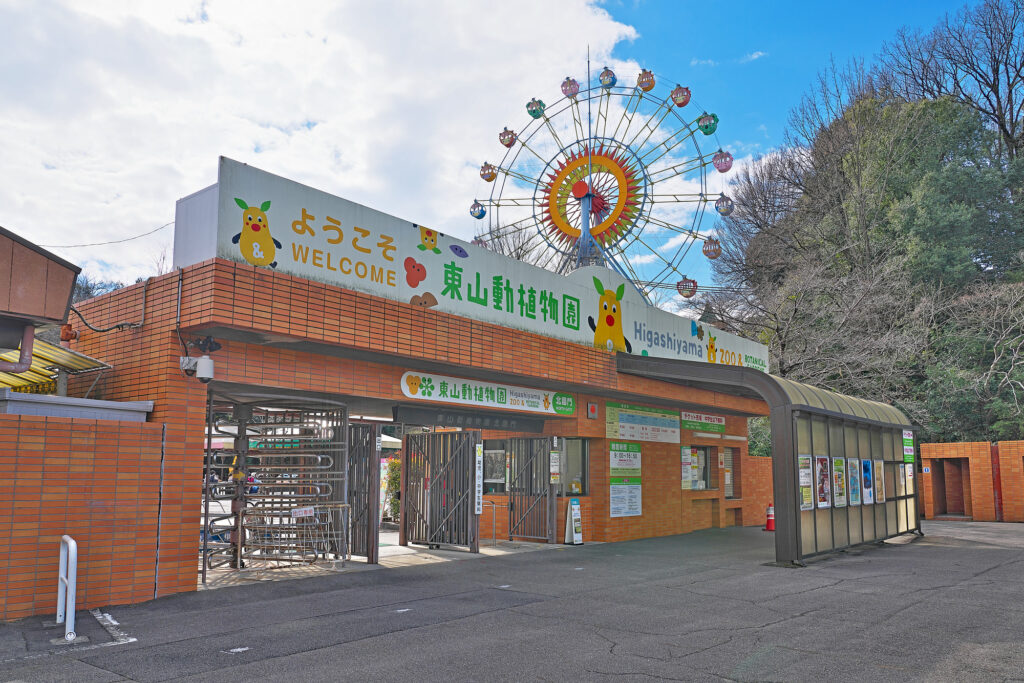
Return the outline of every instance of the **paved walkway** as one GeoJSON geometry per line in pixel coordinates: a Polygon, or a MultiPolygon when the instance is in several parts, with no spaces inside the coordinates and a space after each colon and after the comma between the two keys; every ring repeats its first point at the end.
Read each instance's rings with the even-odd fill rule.
{"type": "Polygon", "coordinates": [[[1024,681],[1024,524],[931,523],[924,539],[839,554],[800,570],[773,567],[772,536],[753,528],[710,530],[682,536],[550,550],[242,586],[169,597],[141,605],[106,609],[130,643],[107,646],[97,633],[96,649],[77,649],[55,656],[34,642],[37,619],[0,627],[0,681],[122,681],[548,680],[937,681],[1024,681]]]}

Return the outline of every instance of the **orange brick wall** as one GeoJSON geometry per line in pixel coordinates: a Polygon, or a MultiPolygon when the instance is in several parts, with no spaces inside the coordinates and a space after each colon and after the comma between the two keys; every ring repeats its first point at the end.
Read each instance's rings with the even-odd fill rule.
{"type": "MultiPolygon", "coordinates": [[[[923,467],[928,467],[930,471],[922,474],[921,490],[924,507],[924,517],[929,520],[936,516],[936,503],[941,504],[941,495],[936,499],[937,473],[937,461],[943,461],[946,511],[950,514],[964,514],[976,521],[996,521],[991,452],[991,445],[986,442],[962,442],[943,444],[920,444],[923,467]],[[953,512],[962,507],[963,513],[953,512]],[[957,479],[962,483],[958,487],[957,479]]],[[[1004,484],[1004,505],[1009,496],[1004,484]]]]}
{"type": "MultiPolygon", "coordinates": [[[[576,394],[579,406],[575,418],[547,421],[546,433],[591,438],[591,495],[583,498],[585,540],[613,540],[674,533],[732,523],[761,524],[771,489],[769,461],[747,458],[745,444],[731,443],[740,446],[743,500],[725,502],[721,492],[681,493],[679,447],[674,444],[644,444],[644,516],[636,520],[608,518],[607,442],[604,438],[604,404],[608,400],[658,406],[699,405],[709,413],[724,408],[766,415],[768,407],[761,401],[617,373],[614,353],[388,300],[242,264],[214,259],[76,305],[95,328],[122,323],[144,323],[137,327],[97,334],[73,320],[78,337],[71,347],[112,365],[90,392],[89,398],[154,401],[148,431],[165,426],[163,509],[156,594],[161,595],[196,589],[206,387],[178,371],[182,339],[192,339],[212,328],[229,328],[252,338],[252,343],[220,340],[224,347],[214,354],[218,380],[394,401],[401,397],[398,379],[403,371],[430,362],[459,377],[490,372],[527,387],[547,383],[576,394]],[[300,351],[264,345],[261,339],[319,344],[315,350],[300,351]],[[586,401],[599,403],[598,420],[585,419],[586,401]],[[353,359],[351,355],[373,353],[374,362],[353,359]]],[[[104,454],[130,475],[138,454],[133,446],[121,446],[104,454]]],[[[70,395],[83,396],[90,390],[94,375],[71,380],[70,395]]],[[[111,593],[107,602],[145,599],[153,594],[134,590],[129,594],[111,593]]],[[[113,584],[109,569],[90,564],[95,581],[113,584]]],[[[727,431],[745,436],[745,420],[729,418],[727,431]]],[[[126,504],[123,514],[149,520],[147,510],[126,504]]],[[[139,567],[142,585],[154,579],[148,575],[139,567]]],[[[564,504],[559,504],[559,524],[564,524],[564,504]]],[[[111,433],[105,442],[124,444],[111,433]]],[[[721,447],[720,439],[706,444],[721,447]]]]}
{"type": "Polygon", "coordinates": [[[998,443],[1000,474],[1002,493],[1003,520],[1010,522],[1024,522],[1024,441],[1005,441],[998,443]]]}
{"type": "MultiPolygon", "coordinates": [[[[5,589],[0,592],[0,619],[9,620],[55,610],[60,537],[66,533],[77,541],[79,550],[77,602],[80,609],[143,601],[153,598],[155,578],[162,424],[138,423],[0,414],[0,535],[6,546],[0,556],[0,572],[5,578],[5,589]]],[[[175,512],[165,508],[164,519],[173,526],[175,512]]]]}

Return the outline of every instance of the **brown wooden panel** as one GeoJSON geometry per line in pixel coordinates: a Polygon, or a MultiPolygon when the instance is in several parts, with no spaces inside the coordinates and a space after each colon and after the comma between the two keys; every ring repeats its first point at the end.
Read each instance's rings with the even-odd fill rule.
{"type": "Polygon", "coordinates": [[[12,253],[14,242],[9,238],[0,234],[0,311],[9,311],[11,284],[11,275],[12,253]]]}
{"type": "Polygon", "coordinates": [[[11,276],[11,292],[9,309],[12,313],[36,317],[43,317],[45,308],[46,276],[48,260],[45,256],[22,245],[14,243],[12,253],[11,276]]]}
{"type": "Polygon", "coordinates": [[[63,320],[66,314],[71,292],[75,278],[75,273],[66,267],[52,261],[48,263],[47,272],[46,294],[44,316],[56,320],[63,320]]]}

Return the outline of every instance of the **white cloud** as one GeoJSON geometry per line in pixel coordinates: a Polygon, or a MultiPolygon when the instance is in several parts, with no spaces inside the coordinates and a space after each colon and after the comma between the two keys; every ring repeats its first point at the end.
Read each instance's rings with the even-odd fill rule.
{"type": "Polygon", "coordinates": [[[741,64],[742,63],[746,63],[754,61],[767,56],[769,53],[762,51],[755,51],[748,54],[739,60],[741,64]]]}
{"type": "MultiPolygon", "coordinates": [[[[40,244],[70,244],[117,239],[145,232],[173,219],[175,200],[215,182],[217,156],[225,155],[389,213],[467,238],[478,225],[468,214],[468,204],[486,189],[476,173],[480,162],[501,158],[496,135],[504,125],[518,128],[526,124],[525,102],[535,95],[550,102],[559,98],[558,85],[568,72],[581,79],[586,57],[577,42],[564,40],[566,25],[588,38],[594,66],[633,67],[608,57],[619,42],[637,37],[633,28],[615,22],[604,9],[585,2],[529,2],[503,13],[483,4],[455,2],[300,3],[289,11],[276,4],[240,1],[124,3],[116,0],[0,4],[0,39],[5,44],[0,76],[0,224],[40,244]]],[[[153,273],[153,259],[172,240],[169,228],[145,239],[93,249],[53,249],[99,276],[128,280],[153,273]]]]}
{"type": "Polygon", "coordinates": [[[704,59],[692,58],[690,62],[690,66],[692,67],[707,66],[712,67],[717,66],[717,61],[710,59],[704,59]]]}

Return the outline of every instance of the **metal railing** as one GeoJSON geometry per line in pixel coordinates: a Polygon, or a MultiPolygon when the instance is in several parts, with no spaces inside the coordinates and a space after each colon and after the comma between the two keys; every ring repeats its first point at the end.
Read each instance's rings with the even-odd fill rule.
{"type": "Polygon", "coordinates": [[[65,641],[74,641],[76,637],[75,628],[77,565],[78,554],[76,541],[67,535],[63,535],[61,539],[57,605],[56,624],[65,623],[65,641]]]}

